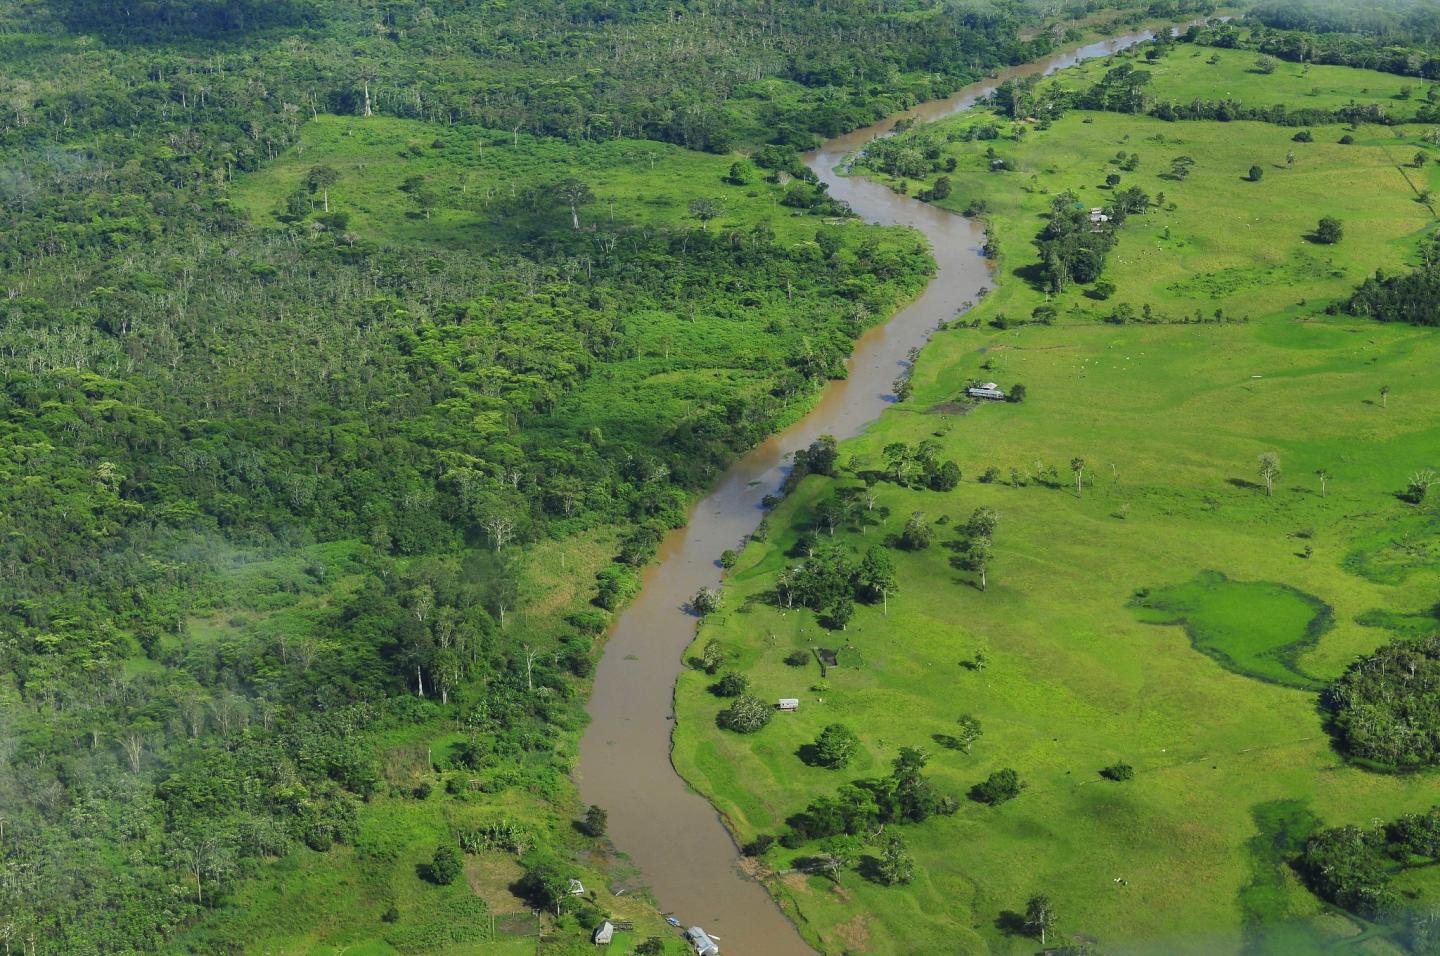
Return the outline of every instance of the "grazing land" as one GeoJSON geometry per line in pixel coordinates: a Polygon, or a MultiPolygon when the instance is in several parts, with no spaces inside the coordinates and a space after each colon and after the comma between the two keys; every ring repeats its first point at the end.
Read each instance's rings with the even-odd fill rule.
{"type": "MultiPolygon", "coordinates": [[[[825,952],[1033,952],[1039,939],[1032,897],[1047,896],[1061,941],[1135,953],[1304,952],[1338,944],[1360,952],[1394,952],[1407,941],[1405,926],[1329,908],[1306,889],[1290,863],[1318,828],[1391,819],[1435,804],[1434,774],[1390,775],[1349,762],[1330,737],[1317,690],[1393,635],[1429,632],[1440,569],[1429,559],[1440,535],[1433,499],[1405,500],[1411,477],[1437,464],[1440,341],[1429,330],[1325,313],[1377,269],[1404,270],[1437,222],[1419,194],[1435,184],[1434,165],[1405,165],[1430,147],[1424,126],[1314,126],[1312,142],[1295,142],[1296,128],[1257,122],[1160,121],[1146,116],[1072,110],[1046,123],[1013,123],[997,115],[968,115],[910,132],[899,140],[935,165],[914,179],[878,174],[913,194],[950,177],[946,208],[983,213],[991,231],[998,287],[922,351],[911,376],[913,394],[840,451],[835,476],[806,476],[770,515],[770,534],[738,555],[720,610],[703,620],[696,649],[714,641],[760,700],[800,697],[800,707],[747,736],[718,728],[711,676],[687,673],[677,693],[676,766],[725,813],[742,842],[788,833],[800,812],[853,780],[883,776],[905,748],[924,748],[934,789],[959,801],[921,822],[895,825],[915,863],[909,883],[892,887],[866,848],[853,868],[815,866],[839,851],[817,839],[758,848],[809,937],[825,952]],[[1118,228],[1102,275],[1112,292],[1079,281],[1049,292],[1040,281],[1035,244],[1062,193],[1087,210],[1136,185],[1152,200],[1118,228]],[[890,554],[897,583],[883,601],[861,602],[842,630],[781,598],[789,574],[831,545],[890,554]],[[824,727],[838,722],[859,736],[858,753],[840,771],[804,759],[824,727]],[[894,474],[905,453],[958,463],[964,480],[946,492],[894,474]],[[974,785],[1011,767],[1024,789],[996,806],[965,798],[974,785]],[[984,507],[999,513],[983,580],[976,572],[972,514],[984,507]],[[973,381],[1025,386],[1024,402],[967,403],[962,393],[973,381]],[[1321,216],[1343,220],[1344,239],[1327,245],[1312,235],[1321,216]],[[979,738],[958,738],[961,717],[979,720],[979,738]],[[1179,155],[1195,160],[1183,176],[1168,175],[1179,155]]],[[[1181,44],[1153,67],[1180,99],[1275,84],[1274,101],[1291,103],[1292,80],[1248,73],[1254,53],[1191,67],[1193,49],[1181,44]]],[[[1333,68],[1310,79],[1337,99],[1391,89],[1394,79],[1333,68]]],[[[1417,912],[1437,898],[1433,867],[1396,876],[1417,912]]],[[[1117,63],[1057,79],[1076,89],[1117,63]]]]}

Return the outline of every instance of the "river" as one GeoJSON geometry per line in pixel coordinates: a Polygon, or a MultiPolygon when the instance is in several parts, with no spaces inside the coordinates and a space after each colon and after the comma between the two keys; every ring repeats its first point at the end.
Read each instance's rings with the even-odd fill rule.
{"type": "Polygon", "coordinates": [[[811,413],[735,461],[691,512],[687,526],[667,536],[645,574],[639,596],[616,620],[597,669],[588,709],[592,719],[582,740],[577,780],[583,800],[607,809],[611,841],[639,867],[660,906],[689,925],[701,925],[714,934],[727,956],[803,956],[814,953],[762,886],[739,871],[737,846],[711,803],[687,787],[670,763],[674,689],[684,650],[695,637],[696,621],[683,607],[700,587],[717,585],[722,574],[716,560],[723,550],[737,547],[762,518],[761,498],[778,489],[788,468],[787,455],[827,433],[842,439],[858,434],[895,400],[890,387],[916,347],[991,281],[980,226],[965,218],[896,193],[878,182],[839,174],[844,159],[875,137],[885,135],[902,119],[933,120],[968,109],[1009,77],[1053,72],[1152,38],[1149,31],[1122,35],[1027,64],[825,143],[804,159],[836,198],[845,200],[867,222],[914,227],[927,237],[939,269],[920,297],[856,341],[847,379],[828,383],[811,413]]]}

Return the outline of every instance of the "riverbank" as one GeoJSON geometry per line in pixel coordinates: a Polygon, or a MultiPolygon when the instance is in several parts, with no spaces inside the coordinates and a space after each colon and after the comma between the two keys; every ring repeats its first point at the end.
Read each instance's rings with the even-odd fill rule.
{"type": "Polygon", "coordinates": [[[719,553],[738,546],[762,518],[762,499],[776,490],[788,468],[786,455],[828,433],[842,439],[857,435],[893,402],[891,385],[929,335],[991,281],[981,250],[983,231],[965,218],[897,195],[874,181],[837,175],[836,168],[846,155],[905,116],[936,117],[969,107],[1011,74],[1057,69],[1149,37],[1147,31],[1070,50],[966,88],[953,95],[828,142],[806,160],[836,198],[846,200],[867,222],[914,227],[926,236],[937,259],[936,277],[914,302],[860,338],[849,364],[849,378],[829,385],[810,414],[743,456],[691,511],[689,524],[663,542],[656,562],[645,573],[639,595],[617,620],[597,670],[590,707],[592,721],[582,741],[579,782],[582,799],[608,808],[612,841],[640,868],[661,906],[717,931],[733,953],[801,954],[810,951],[759,885],[739,871],[735,842],[710,804],[684,784],[670,763],[673,688],[682,668],[681,653],[694,637],[695,620],[684,608],[691,595],[720,581],[719,553]]]}

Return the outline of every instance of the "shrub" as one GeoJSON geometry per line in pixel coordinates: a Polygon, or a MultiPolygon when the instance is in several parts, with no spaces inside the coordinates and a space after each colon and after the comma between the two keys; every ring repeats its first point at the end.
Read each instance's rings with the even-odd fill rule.
{"type": "Polygon", "coordinates": [[[1258,182],[1262,180],[1264,173],[1263,169],[1257,165],[1252,165],[1249,169],[1247,175],[1247,179],[1252,182],[1258,182]]]}
{"type": "Polygon", "coordinates": [[[841,769],[849,763],[859,748],[859,740],[855,733],[843,724],[835,723],[825,727],[817,738],[814,745],[815,759],[818,764],[833,769],[841,769]]]}
{"type": "Polygon", "coordinates": [[[804,667],[809,663],[811,656],[808,652],[800,650],[796,650],[787,655],[784,659],[785,664],[792,667],[804,667]]]}
{"type": "Polygon", "coordinates": [[[1132,766],[1123,762],[1118,762],[1104,768],[1100,771],[1100,775],[1109,780],[1120,782],[1131,780],[1134,776],[1134,770],[1132,766]]]}
{"type": "Polygon", "coordinates": [[[752,695],[742,694],[728,707],[721,711],[717,717],[717,722],[720,727],[739,733],[747,734],[756,732],[766,726],[773,717],[773,710],[762,701],[752,695]]]}
{"type": "Polygon", "coordinates": [[[604,836],[608,827],[608,812],[603,808],[596,805],[589,805],[586,810],[583,822],[583,828],[587,835],[597,839],[604,836]]]}
{"type": "Polygon", "coordinates": [[[744,844],[741,849],[743,855],[749,857],[758,857],[764,855],[776,842],[775,837],[768,834],[759,834],[752,840],[744,844]]]}
{"type": "Polygon", "coordinates": [[[731,671],[724,674],[717,683],[713,685],[712,690],[717,696],[728,698],[737,698],[744,694],[748,691],[750,683],[749,679],[741,674],[731,671]]]}
{"type": "Polygon", "coordinates": [[[1316,241],[1325,244],[1336,244],[1343,238],[1343,224],[1337,219],[1327,216],[1319,219],[1315,233],[1316,241]]]}
{"type": "Polygon", "coordinates": [[[1353,136],[1349,134],[1343,134],[1338,141],[1338,143],[1344,145],[1352,145],[1355,141],[1353,136]]]}
{"type": "Polygon", "coordinates": [[[1009,768],[993,771],[983,782],[973,785],[969,794],[972,800],[994,806],[1001,804],[1017,797],[1026,785],[1020,780],[1016,771],[1009,768]]]}
{"type": "Polygon", "coordinates": [[[446,843],[436,847],[429,869],[429,877],[432,882],[438,885],[450,885],[461,873],[463,866],[461,855],[455,844],[451,843],[446,843]]]}
{"type": "Polygon", "coordinates": [[[1313,142],[1313,134],[1308,130],[1301,130],[1294,134],[1292,138],[1293,142],[1308,143],[1313,142]]]}

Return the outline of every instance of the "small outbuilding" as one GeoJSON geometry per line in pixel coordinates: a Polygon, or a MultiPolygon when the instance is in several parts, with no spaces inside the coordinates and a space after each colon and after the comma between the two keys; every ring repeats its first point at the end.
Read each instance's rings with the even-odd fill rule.
{"type": "Polygon", "coordinates": [[[782,698],[778,700],[777,709],[783,712],[789,712],[798,711],[800,702],[798,698],[782,698]]]}
{"type": "Polygon", "coordinates": [[[1000,401],[1006,400],[1006,392],[1000,388],[997,383],[990,382],[971,386],[966,389],[966,395],[972,398],[1000,401]]]}
{"type": "Polygon", "coordinates": [[[585,894],[585,889],[580,879],[569,879],[568,894],[572,896],[581,896],[585,894]]]}
{"type": "Polygon", "coordinates": [[[615,931],[615,927],[610,921],[606,920],[599,925],[594,931],[592,935],[592,942],[596,945],[608,945],[613,939],[615,931]]]}

